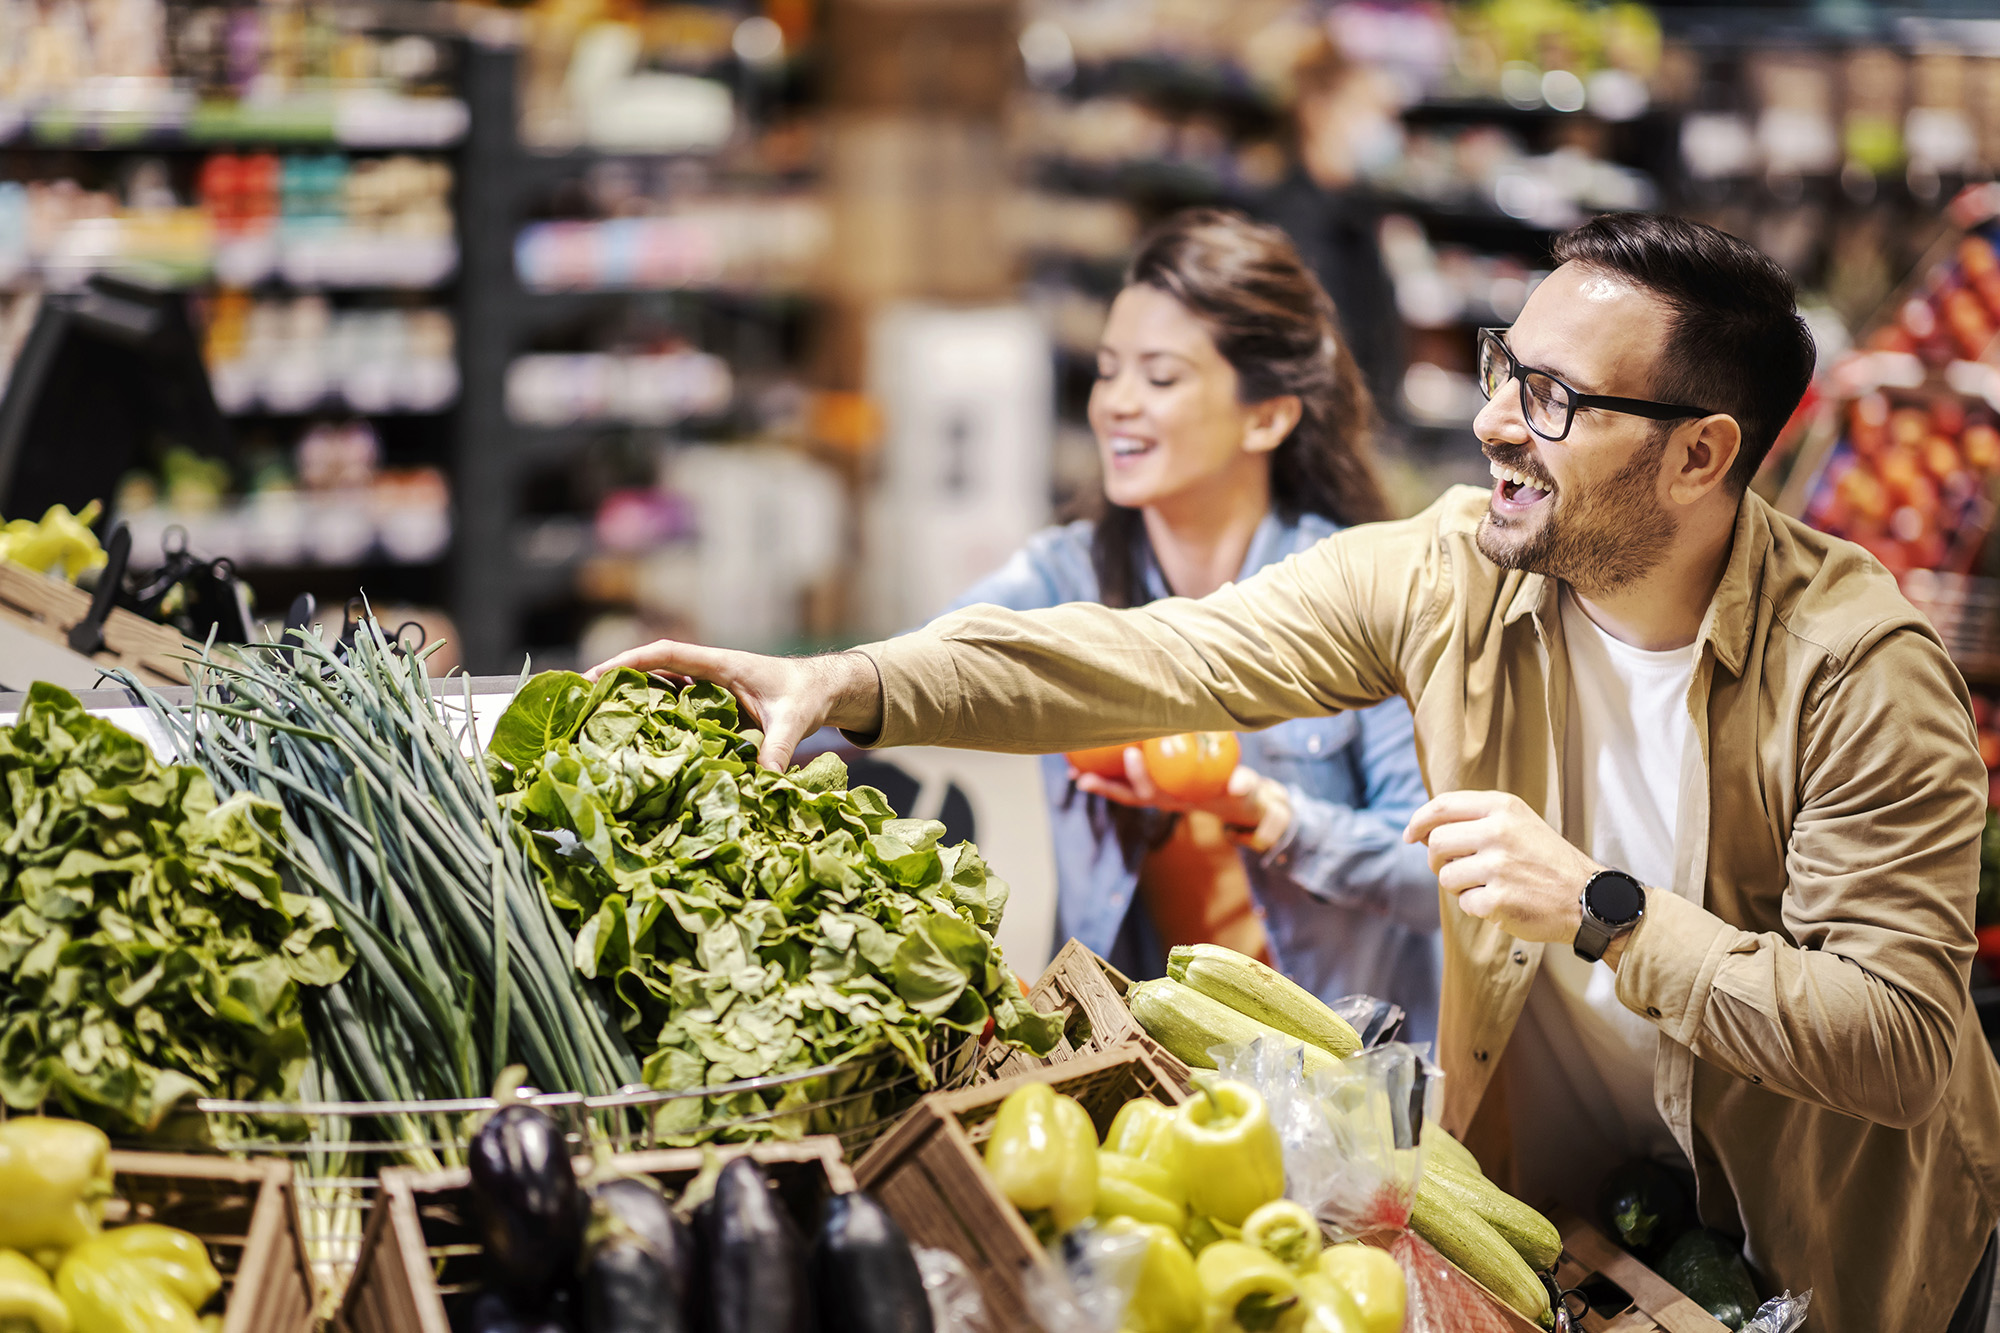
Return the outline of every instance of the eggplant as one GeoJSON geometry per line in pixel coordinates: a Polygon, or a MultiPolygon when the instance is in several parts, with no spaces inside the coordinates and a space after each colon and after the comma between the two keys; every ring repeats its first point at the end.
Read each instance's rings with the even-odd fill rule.
{"type": "Polygon", "coordinates": [[[559,1300],[540,1310],[525,1313],[517,1309],[501,1291],[489,1289],[480,1292],[470,1306],[463,1321],[454,1321],[454,1329],[459,1333],[576,1333],[568,1317],[567,1302],[559,1300]]]}
{"type": "Polygon", "coordinates": [[[684,1309],[691,1308],[691,1297],[695,1289],[696,1253],[694,1235],[653,1181],[637,1177],[618,1177],[600,1182],[589,1190],[594,1212],[650,1246],[669,1277],[674,1293],[684,1309]]]}
{"type": "Polygon", "coordinates": [[[538,1313],[575,1277],[589,1205],[575,1176],[566,1137],[552,1118],[538,1108],[518,1103],[498,1110],[473,1137],[469,1152],[473,1219],[483,1246],[488,1286],[506,1296],[515,1309],[538,1313]]]}
{"type": "Polygon", "coordinates": [[[783,1210],[760,1166],[747,1156],[739,1156],[724,1166],[708,1204],[696,1214],[705,1262],[705,1297],[709,1333],[812,1333],[812,1310],[805,1246],[796,1226],[783,1210]]]}
{"type": "Polygon", "coordinates": [[[582,1333],[692,1333],[693,1326],[682,1306],[682,1291],[653,1244],[629,1232],[608,1236],[589,1249],[581,1274],[583,1314],[582,1333]]]}
{"type": "Polygon", "coordinates": [[[905,1233],[886,1210],[866,1193],[833,1194],[826,1202],[813,1254],[813,1286],[822,1333],[934,1333],[933,1317],[922,1275],[905,1233]]]}

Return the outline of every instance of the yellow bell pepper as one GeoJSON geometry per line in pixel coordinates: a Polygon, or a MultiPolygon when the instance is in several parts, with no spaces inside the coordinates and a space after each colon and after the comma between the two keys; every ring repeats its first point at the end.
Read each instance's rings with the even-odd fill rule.
{"type": "Polygon", "coordinates": [[[1094,1212],[1097,1192],[1097,1135],[1087,1112],[1073,1099],[1056,1094],[1046,1083],[1030,1083],[1010,1094],[999,1106],[984,1153],[985,1166],[1003,1195],[1040,1230],[1067,1231],[1094,1212]]]}
{"type": "Polygon", "coordinates": [[[1299,1300],[1283,1333],[1367,1333],[1363,1318],[1353,1300],[1330,1279],[1316,1273],[1300,1275],[1298,1286],[1299,1300]]]}
{"type": "Polygon", "coordinates": [[[71,1319],[68,1311],[57,1296],[50,1278],[43,1268],[18,1251],[0,1250],[0,1329],[12,1333],[71,1333],[71,1319]]]}
{"type": "Polygon", "coordinates": [[[1238,1241],[1223,1240],[1208,1245],[1196,1259],[1196,1271],[1212,1333],[1264,1333],[1277,1328],[1288,1313],[1300,1304],[1298,1276],[1267,1253],[1238,1241]]]}
{"type": "Polygon", "coordinates": [[[78,1121],[29,1116],[0,1121],[0,1248],[17,1250],[52,1270],[64,1251],[89,1239],[101,1229],[103,1206],[113,1189],[109,1141],[101,1130],[78,1121]]]}
{"type": "Polygon", "coordinates": [[[1263,1098],[1254,1088],[1239,1082],[1212,1077],[1197,1081],[1201,1092],[1177,1109],[1174,1130],[1190,1211],[1238,1227],[1261,1205],[1283,1196],[1285,1180],[1281,1146],[1263,1098]]]}
{"type": "MultiPolygon", "coordinates": [[[[1181,1177],[1178,1147],[1173,1130],[1176,1114],[1175,1109],[1148,1098],[1137,1098],[1126,1103],[1116,1114],[1102,1145],[1106,1150],[1154,1164],[1172,1172],[1178,1190],[1181,1177]]],[[[1184,1188],[1174,1200],[1185,1203],[1184,1188]]]]}
{"type": "Polygon", "coordinates": [[[1123,1316],[1123,1326],[1133,1333],[1191,1333],[1202,1324],[1204,1303],[1194,1258],[1171,1229],[1120,1217],[1104,1223],[1104,1232],[1111,1235],[1143,1235],[1149,1241],[1132,1297],[1123,1316]]]}
{"type": "Polygon", "coordinates": [[[221,1280],[200,1239],[175,1229],[148,1223],[106,1232],[70,1250],[56,1272],[55,1290],[73,1318],[73,1333],[204,1333],[203,1321],[196,1312],[221,1289],[221,1280]]]}
{"type": "Polygon", "coordinates": [[[1128,1217],[1137,1221],[1165,1226],[1178,1233],[1187,1225],[1186,1208],[1173,1197],[1181,1192],[1172,1173],[1150,1162],[1100,1148],[1098,1155],[1098,1179],[1095,1215],[1101,1219],[1128,1217]]]}
{"type": "Polygon", "coordinates": [[[1288,1199],[1278,1199],[1259,1207],[1244,1221],[1241,1238],[1244,1242],[1267,1252],[1296,1271],[1303,1273],[1313,1271],[1324,1246],[1318,1222],[1305,1207],[1288,1199]]]}
{"type": "Polygon", "coordinates": [[[1403,1271],[1393,1257],[1383,1250],[1356,1241],[1328,1247],[1319,1257],[1319,1271],[1348,1294],[1360,1314],[1362,1333],[1401,1333],[1406,1318],[1407,1286],[1403,1271]]]}

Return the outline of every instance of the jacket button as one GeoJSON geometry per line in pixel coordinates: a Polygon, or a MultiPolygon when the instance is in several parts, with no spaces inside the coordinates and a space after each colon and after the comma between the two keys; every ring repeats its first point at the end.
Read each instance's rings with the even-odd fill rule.
{"type": "Polygon", "coordinates": [[[1657,1018],[1661,1017],[1661,1011],[1656,1007],[1649,1006],[1647,1010],[1648,1017],[1657,1018]]]}
{"type": "Polygon", "coordinates": [[[1527,961],[1527,956],[1524,951],[1517,950],[1512,953],[1512,961],[1517,964],[1525,964],[1527,961]]]}
{"type": "Polygon", "coordinates": [[[1478,1050],[1474,1052],[1476,1061],[1485,1062],[1488,1058],[1488,1052],[1484,1050],[1478,1050]]]}

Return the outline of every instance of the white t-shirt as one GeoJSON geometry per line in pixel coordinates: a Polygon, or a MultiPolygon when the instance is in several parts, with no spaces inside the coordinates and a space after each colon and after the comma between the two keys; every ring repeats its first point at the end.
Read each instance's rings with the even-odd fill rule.
{"type": "MultiPolygon", "coordinates": [[[[1679,1159],[1679,1150],[1654,1104],[1654,1063],[1659,1034],[1652,1022],[1626,1008],[1616,997],[1616,975],[1605,962],[1586,963],[1560,943],[1547,945],[1508,1056],[1510,1113],[1521,1191],[1531,1200],[1557,1199],[1588,1217],[1598,1183],[1611,1167],[1634,1155],[1679,1159]]],[[[1561,773],[1565,835],[1597,863],[1626,871],[1648,886],[1667,888],[1672,883],[1680,771],[1690,726],[1686,703],[1694,662],[1693,646],[1658,653],[1634,648],[1599,629],[1565,588],[1560,597],[1571,682],[1561,773]]]]}

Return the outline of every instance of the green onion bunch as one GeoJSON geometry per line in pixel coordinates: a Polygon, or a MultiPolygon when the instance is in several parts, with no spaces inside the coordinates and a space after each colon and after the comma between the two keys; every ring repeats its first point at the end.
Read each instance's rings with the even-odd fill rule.
{"type": "Polygon", "coordinates": [[[200,765],[223,797],[246,790],[278,803],[284,811],[282,856],[303,890],[324,898],[355,949],[356,965],[343,981],[317,992],[309,1017],[321,1078],[354,1099],[385,1102],[484,1096],[508,1063],[524,1064],[540,1088],[602,1095],[639,1081],[639,1064],[571,962],[574,942],[557,917],[509,824],[472,739],[471,683],[462,677],[463,711],[450,721],[417,654],[403,654],[367,617],[343,659],[314,635],[203,653],[191,705],[172,706],[131,677],[120,677],[144,699],[185,761],[200,765]]]}

